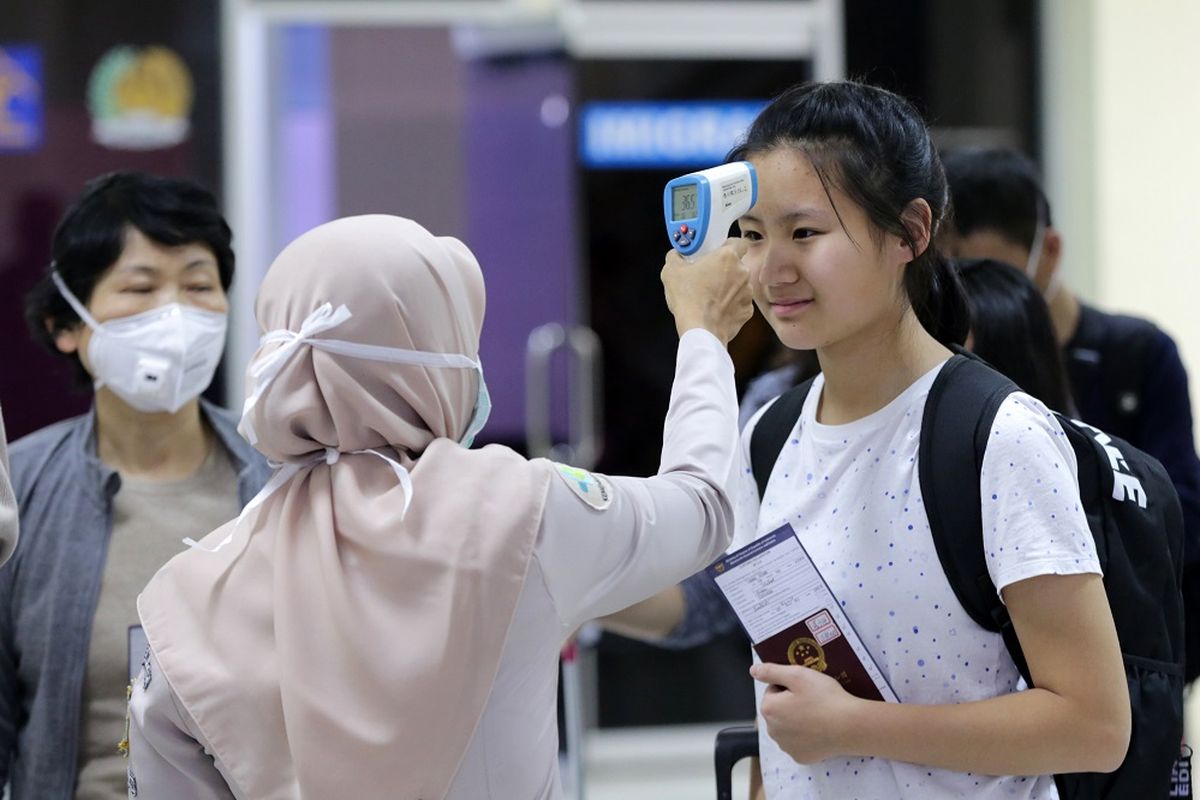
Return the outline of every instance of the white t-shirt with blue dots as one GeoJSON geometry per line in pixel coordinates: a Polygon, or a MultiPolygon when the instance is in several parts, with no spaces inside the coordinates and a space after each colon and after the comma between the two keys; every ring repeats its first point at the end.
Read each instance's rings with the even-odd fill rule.
{"type": "MultiPolygon", "coordinates": [[[[925,704],[967,702],[1016,691],[1020,677],[999,635],[980,629],[958,603],[939,563],[922,500],[917,459],[924,404],[941,365],[937,366],[880,411],[845,425],[823,425],[814,420],[824,378],[818,375],[796,426],[774,467],[761,506],[748,459],[749,438],[762,411],[746,425],[741,442],[743,465],[735,491],[737,528],[732,550],[790,522],[901,701],[925,704]]],[[[981,470],[982,519],[988,570],[997,589],[1036,575],[1101,572],[1085,517],[1079,503],[1075,455],[1060,426],[1042,403],[1020,392],[1005,399],[997,414],[981,470]]],[[[965,774],[874,758],[838,758],[812,765],[797,765],[768,737],[760,720],[761,766],[769,800],[820,798],[875,800],[955,798],[1058,798],[1052,777],[1000,777],[965,774]]],[[[764,686],[755,684],[760,705],[764,686]]]]}

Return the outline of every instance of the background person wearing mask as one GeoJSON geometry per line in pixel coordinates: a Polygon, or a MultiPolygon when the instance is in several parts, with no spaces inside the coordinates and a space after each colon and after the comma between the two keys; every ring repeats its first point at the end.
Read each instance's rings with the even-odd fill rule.
{"type": "Polygon", "coordinates": [[[64,216],[53,237],[53,263],[27,299],[27,316],[35,335],[78,366],[80,377],[95,388],[93,411],[25,436],[10,449],[23,536],[21,551],[0,572],[0,784],[10,781],[13,800],[112,800],[127,797],[126,765],[117,748],[124,736],[126,688],[145,648],[137,630],[136,595],[159,567],[182,548],[183,537],[197,537],[234,516],[259,489],[268,474],[263,459],[237,435],[234,420],[198,397],[212,379],[224,348],[228,289],[235,270],[230,231],[210,193],[189,181],[120,172],[93,180],[64,216]]]}
{"type": "Polygon", "coordinates": [[[1053,226],[1050,207],[1034,164],[1020,153],[1003,149],[962,149],[947,152],[943,161],[955,211],[941,245],[952,256],[999,259],[1023,269],[1045,296],[1068,374],[1072,398],[1083,421],[1123,439],[1162,462],[1181,500],[1185,530],[1186,680],[1200,676],[1200,459],[1196,452],[1187,374],[1173,339],[1148,320],[1105,312],[1080,301],[1063,282],[1059,267],[1063,246],[1062,236],[1053,226]]]}

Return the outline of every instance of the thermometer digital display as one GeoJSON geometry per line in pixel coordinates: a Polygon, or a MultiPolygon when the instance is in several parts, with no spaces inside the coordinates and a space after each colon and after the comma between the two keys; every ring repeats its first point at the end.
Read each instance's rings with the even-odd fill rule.
{"type": "Polygon", "coordinates": [[[676,186],[672,190],[672,212],[671,221],[680,222],[696,218],[697,202],[699,191],[696,185],[690,183],[676,186]]]}
{"type": "Polygon", "coordinates": [[[664,190],[664,214],[669,238],[673,247],[688,261],[692,261],[718,248],[726,239],[731,225],[754,205],[757,198],[757,179],[754,167],[748,162],[740,161],[681,176],[669,181],[664,190]]]}

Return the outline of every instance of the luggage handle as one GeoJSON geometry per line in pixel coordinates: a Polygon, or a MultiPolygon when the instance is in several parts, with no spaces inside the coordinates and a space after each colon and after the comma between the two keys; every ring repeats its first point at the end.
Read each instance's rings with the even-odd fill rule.
{"type": "Polygon", "coordinates": [[[753,725],[739,725],[725,728],[719,731],[716,738],[714,755],[717,785],[717,800],[732,800],[732,770],[737,763],[747,757],[757,757],[759,753],[758,729],[753,725]]]}

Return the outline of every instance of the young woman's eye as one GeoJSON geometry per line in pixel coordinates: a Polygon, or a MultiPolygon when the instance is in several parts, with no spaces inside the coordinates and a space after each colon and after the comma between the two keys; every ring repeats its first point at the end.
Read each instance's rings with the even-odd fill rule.
{"type": "Polygon", "coordinates": [[[796,239],[801,240],[810,238],[818,234],[818,231],[807,228],[803,228],[799,229],[796,229],[793,234],[793,238],[796,239]]]}
{"type": "Polygon", "coordinates": [[[203,285],[196,285],[188,287],[188,291],[193,292],[200,292],[202,293],[215,291],[212,285],[205,284],[203,285]]]}
{"type": "Polygon", "coordinates": [[[153,292],[154,288],[150,286],[130,286],[121,290],[122,293],[143,294],[149,294],[153,292]]]}
{"type": "Polygon", "coordinates": [[[754,242],[762,240],[762,234],[756,231],[743,229],[741,233],[742,238],[754,242]]]}

